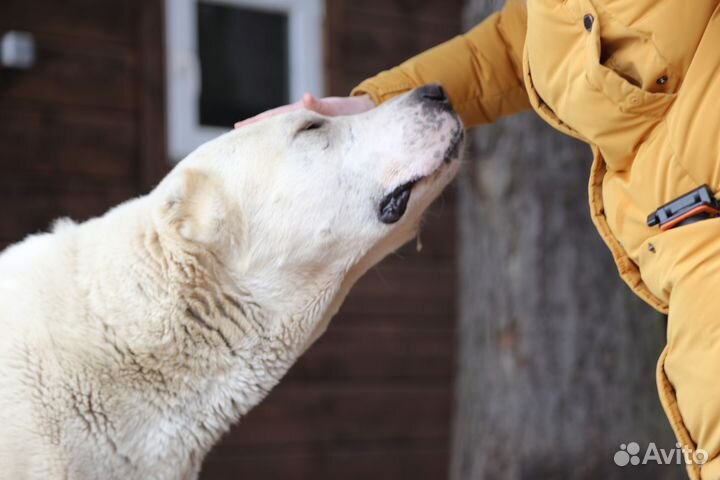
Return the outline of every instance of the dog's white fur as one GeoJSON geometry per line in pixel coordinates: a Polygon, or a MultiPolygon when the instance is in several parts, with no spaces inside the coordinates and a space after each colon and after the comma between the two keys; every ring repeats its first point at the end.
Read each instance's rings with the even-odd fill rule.
{"type": "Polygon", "coordinates": [[[262,400],[304,350],[322,333],[351,286],[368,268],[415,235],[421,213],[456,173],[458,161],[444,162],[442,158],[462,127],[453,113],[430,108],[416,95],[407,95],[363,115],[326,119],[306,110],[287,114],[228,133],[201,147],[180,163],[151,194],[124,203],[101,217],[79,224],[61,219],[50,233],[31,236],[0,254],[0,478],[15,479],[196,479],[204,455],[233,422],[262,400]],[[406,215],[394,225],[378,221],[379,200],[398,185],[416,177],[427,177],[414,187],[406,215]]]}

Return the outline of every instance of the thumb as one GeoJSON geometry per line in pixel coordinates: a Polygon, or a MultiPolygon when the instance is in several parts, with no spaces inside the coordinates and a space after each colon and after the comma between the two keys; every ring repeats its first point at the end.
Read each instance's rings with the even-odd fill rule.
{"type": "Polygon", "coordinates": [[[328,114],[326,106],[323,100],[317,98],[310,93],[305,93],[302,100],[303,106],[307,109],[322,114],[328,114]]]}

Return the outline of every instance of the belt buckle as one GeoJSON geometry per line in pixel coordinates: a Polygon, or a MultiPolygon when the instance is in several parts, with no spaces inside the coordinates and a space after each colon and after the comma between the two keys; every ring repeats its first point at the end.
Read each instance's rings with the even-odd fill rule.
{"type": "Polygon", "coordinates": [[[647,219],[647,225],[650,227],[659,226],[662,231],[685,225],[720,215],[720,204],[706,184],[679,197],[665,204],[649,215],[647,219]]]}

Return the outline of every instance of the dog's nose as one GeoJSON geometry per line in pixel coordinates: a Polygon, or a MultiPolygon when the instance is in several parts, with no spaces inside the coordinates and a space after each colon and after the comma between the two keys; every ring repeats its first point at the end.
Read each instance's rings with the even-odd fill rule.
{"type": "Polygon", "coordinates": [[[430,101],[434,101],[442,103],[449,103],[449,99],[447,94],[444,88],[439,84],[435,83],[433,84],[429,84],[419,88],[419,93],[422,98],[430,101]]]}

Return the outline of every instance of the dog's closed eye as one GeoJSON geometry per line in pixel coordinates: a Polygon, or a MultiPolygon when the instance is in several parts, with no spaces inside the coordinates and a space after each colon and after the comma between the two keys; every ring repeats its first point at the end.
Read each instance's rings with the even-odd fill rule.
{"type": "Polygon", "coordinates": [[[317,118],[316,119],[312,119],[302,123],[293,136],[296,136],[302,133],[321,129],[327,124],[327,120],[317,118]]]}

